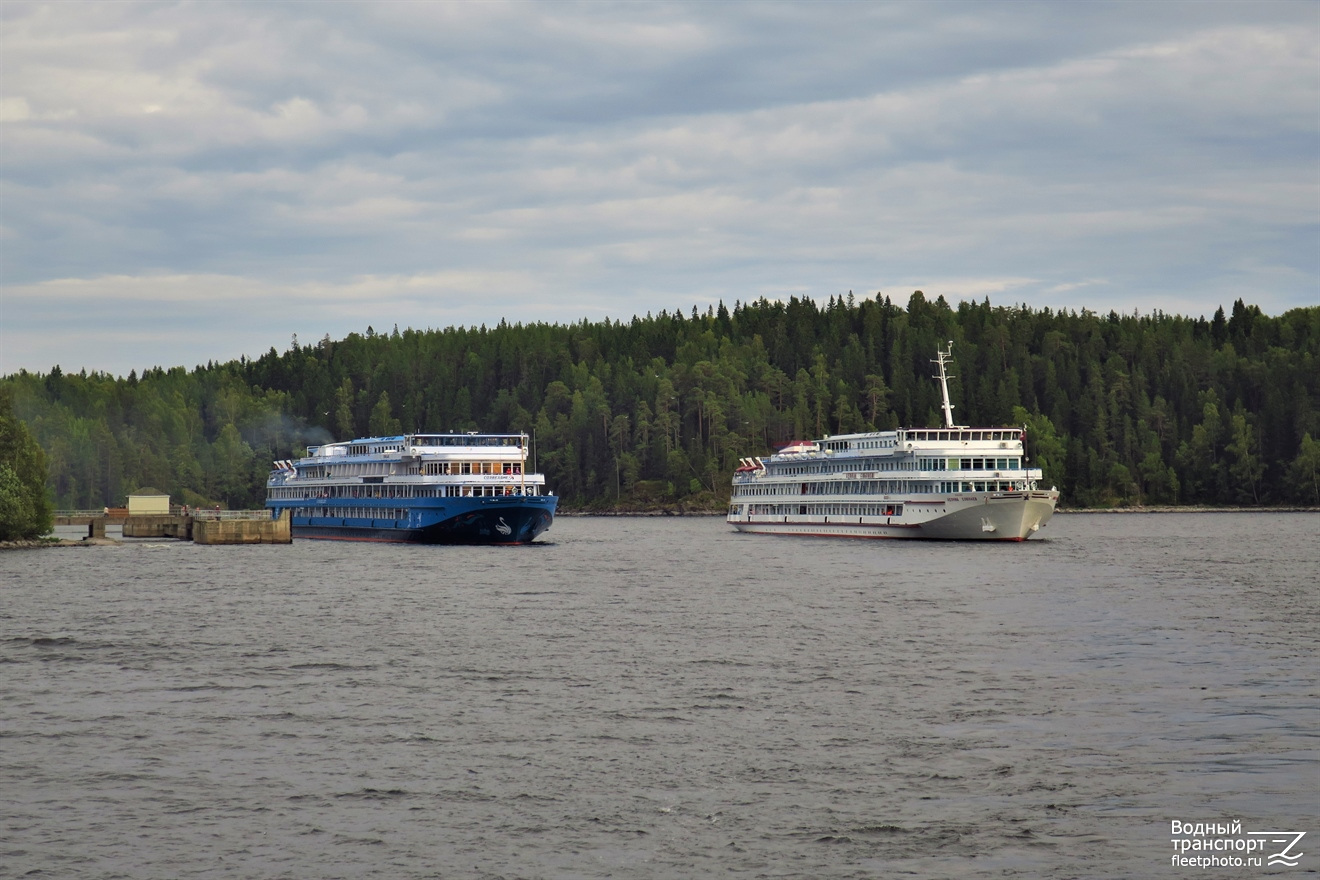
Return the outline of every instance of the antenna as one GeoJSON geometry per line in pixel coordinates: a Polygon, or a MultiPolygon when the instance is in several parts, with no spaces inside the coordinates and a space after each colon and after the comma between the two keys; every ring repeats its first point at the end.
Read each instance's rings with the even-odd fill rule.
{"type": "Polygon", "coordinates": [[[953,340],[949,340],[947,351],[937,351],[937,358],[931,362],[937,364],[939,371],[935,378],[941,384],[942,404],[946,428],[954,427],[952,412],[954,407],[950,402],[947,384],[946,364],[951,355],[953,340]]]}

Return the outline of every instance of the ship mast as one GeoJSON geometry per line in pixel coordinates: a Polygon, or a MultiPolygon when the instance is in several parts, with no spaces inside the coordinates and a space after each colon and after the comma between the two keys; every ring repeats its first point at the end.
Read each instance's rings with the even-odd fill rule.
{"type": "Polygon", "coordinates": [[[947,384],[946,365],[947,360],[951,357],[952,342],[950,339],[947,351],[937,351],[937,359],[932,361],[939,367],[938,375],[934,377],[941,384],[942,404],[946,428],[954,427],[952,412],[953,406],[950,402],[947,384]]]}

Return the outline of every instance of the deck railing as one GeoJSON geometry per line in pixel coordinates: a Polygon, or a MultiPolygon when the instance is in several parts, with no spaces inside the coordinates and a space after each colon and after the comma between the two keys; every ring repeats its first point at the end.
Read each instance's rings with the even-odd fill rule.
{"type": "Polygon", "coordinates": [[[272,519],[272,511],[268,509],[252,510],[221,510],[202,508],[190,508],[187,515],[200,520],[267,520],[272,519]]]}
{"type": "MultiPolygon", "coordinates": [[[[218,510],[214,508],[201,508],[172,505],[168,514],[146,514],[149,515],[190,516],[195,519],[214,520],[254,520],[273,519],[270,509],[248,510],[218,510]]],[[[113,509],[100,508],[80,510],[55,510],[52,515],[57,518],[92,518],[108,516],[122,517],[128,515],[124,509],[113,509]]]]}

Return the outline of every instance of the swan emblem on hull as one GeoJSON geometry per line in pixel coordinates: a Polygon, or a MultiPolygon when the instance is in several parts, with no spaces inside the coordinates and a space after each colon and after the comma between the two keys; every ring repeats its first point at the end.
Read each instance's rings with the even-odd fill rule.
{"type": "Polygon", "coordinates": [[[495,528],[502,535],[507,536],[511,534],[512,529],[505,521],[503,517],[499,517],[498,522],[495,528]]]}

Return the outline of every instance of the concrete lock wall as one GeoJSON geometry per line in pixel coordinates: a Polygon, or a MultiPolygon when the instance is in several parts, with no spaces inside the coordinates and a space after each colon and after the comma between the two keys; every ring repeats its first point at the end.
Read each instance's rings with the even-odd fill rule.
{"type": "Polygon", "coordinates": [[[283,544],[292,543],[290,511],[285,511],[279,520],[195,520],[192,525],[192,537],[195,543],[202,544],[283,544]]]}
{"type": "Polygon", "coordinates": [[[187,517],[164,515],[140,515],[127,517],[123,524],[123,536],[127,538],[176,538],[187,539],[192,520],[187,517]]]}

